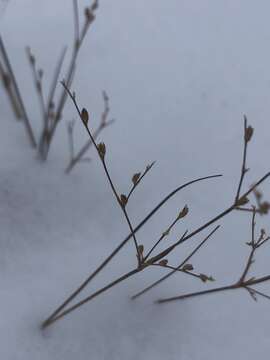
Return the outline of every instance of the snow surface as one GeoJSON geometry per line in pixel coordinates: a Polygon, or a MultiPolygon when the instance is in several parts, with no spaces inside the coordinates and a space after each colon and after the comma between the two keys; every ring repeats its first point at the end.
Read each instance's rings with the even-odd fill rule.
{"type": "MultiPolygon", "coordinates": [[[[106,89],[111,99],[111,115],[117,119],[116,124],[101,135],[108,148],[108,164],[119,191],[126,192],[130,185],[130,176],[155,159],[158,163],[135,194],[128,211],[136,224],[165,194],[178,185],[195,177],[223,172],[222,178],[195,185],[176,196],[138,234],[139,242],[148,247],[187,202],[191,214],[176,228],[168,242],[187,229],[196,227],[229,205],[237,185],[242,154],[243,113],[247,114],[249,121],[255,128],[255,135],[249,153],[249,172],[245,187],[269,170],[270,70],[270,47],[269,1],[233,0],[222,1],[162,0],[103,0],[98,11],[97,19],[81,53],[74,85],[79,101],[91,111],[93,125],[97,124],[102,107],[101,90],[106,89]]],[[[91,152],[92,162],[78,165],[69,177],[63,172],[68,160],[66,122],[76,116],[71,104],[66,107],[65,120],[59,127],[48,162],[42,166],[29,146],[22,125],[15,121],[2,88],[0,94],[1,119],[0,146],[0,226],[1,230],[0,259],[0,360],[142,359],[154,360],[265,359],[269,356],[270,311],[268,301],[262,299],[257,304],[246,294],[240,291],[159,306],[152,303],[156,298],[206,288],[197,281],[178,274],[133,303],[129,297],[165,272],[159,269],[152,269],[111,290],[43,332],[39,328],[41,322],[99,263],[128,233],[127,225],[115,203],[96,156],[91,152]]],[[[65,0],[12,0],[1,20],[1,33],[11,56],[28,111],[36,132],[40,126],[39,108],[24,50],[25,45],[30,44],[45,72],[45,79],[51,79],[54,65],[63,45],[69,42],[72,36],[72,2],[65,0]]],[[[220,285],[236,280],[249,251],[244,244],[249,239],[250,218],[237,213],[221,221],[222,227],[218,232],[192,261],[197,270],[214,275],[220,285]]],[[[131,242],[110,265],[85,291],[85,296],[135,265],[134,248],[131,242]]],[[[269,252],[260,253],[253,270],[257,275],[269,273],[269,252]]],[[[87,138],[78,121],[75,130],[77,148],[82,145],[87,138]]],[[[188,250],[188,245],[178,249],[169,260],[176,265],[188,250]]],[[[257,219],[270,232],[269,218],[257,219]]],[[[269,183],[262,188],[269,199],[269,183]]],[[[196,237],[189,245],[197,244],[201,237],[196,237]]]]}

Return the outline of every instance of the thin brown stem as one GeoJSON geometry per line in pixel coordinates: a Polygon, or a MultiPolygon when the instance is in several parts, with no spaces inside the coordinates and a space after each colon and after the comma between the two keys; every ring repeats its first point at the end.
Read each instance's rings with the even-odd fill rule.
{"type": "Polygon", "coordinates": [[[154,301],[159,304],[175,301],[178,300],[183,300],[188,298],[200,296],[214,293],[227,291],[228,290],[234,290],[240,287],[235,287],[235,285],[231,285],[227,286],[219,287],[202,291],[195,292],[178,296],[165,298],[154,301]]]}
{"type": "MultiPolygon", "coordinates": [[[[95,19],[94,12],[98,6],[96,1],[90,8],[91,9],[86,8],[84,25],[80,33],[79,38],[77,38],[77,30],[74,37],[73,49],[70,61],[67,72],[65,77],[67,86],[70,87],[75,73],[77,59],[84,39],[89,28],[95,19]]],[[[41,147],[43,152],[42,156],[44,160],[47,158],[51,142],[53,138],[58,124],[62,117],[63,110],[67,99],[67,93],[64,88],[61,93],[60,98],[56,107],[55,117],[52,125],[49,131],[49,134],[42,134],[42,140],[41,147]]],[[[75,22],[74,25],[74,29],[78,29],[77,28],[76,21],[77,16],[74,12],[74,18],[75,22]]],[[[74,2],[74,6],[76,5],[74,2]]]]}
{"type": "Polygon", "coordinates": [[[67,47],[64,47],[61,53],[54,72],[51,85],[49,92],[47,104],[47,113],[49,114],[51,108],[53,104],[54,100],[55,93],[58,81],[63,64],[65,56],[67,49],[67,47]]]}
{"type": "Polygon", "coordinates": [[[78,2],[77,0],[73,0],[74,24],[74,42],[75,44],[79,42],[79,36],[80,32],[79,25],[79,15],[78,6],[78,2]]]}
{"type": "Polygon", "coordinates": [[[144,261],[146,261],[155,249],[160,243],[167,235],[179,220],[179,217],[177,217],[170,225],[166,231],[162,233],[162,234],[157,241],[152,247],[149,251],[144,258],[144,261]]]}
{"type": "Polygon", "coordinates": [[[77,303],[61,313],[55,317],[54,313],[47,319],[42,323],[42,327],[43,329],[50,325],[61,318],[62,318],[76,309],[80,307],[111,288],[134,275],[143,270],[144,269],[141,269],[137,268],[123,275],[110,283],[102,288],[95,292],[91,295],[77,303]]]}
{"type": "Polygon", "coordinates": [[[14,90],[17,97],[18,102],[22,112],[24,124],[25,126],[26,132],[28,136],[31,146],[35,148],[37,147],[37,145],[33,131],[26,111],[22,98],[16,79],[15,75],[14,73],[10,62],[6,51],[2,37],[0,36],[0,52],[2,53],[3,61],[4,61],[6,66],[9,73],[10,78],[13,84],[14,90]]]}
{"type": "Polygon", "coordinates": [[[239,199],[240,193],[244,177],[247,171],[246,166],[247,148],[248,141],[247,141],[245,136],[247,127],[247,119],[245,115],[244,117],[244,143],[243,158],[241,170],[241,173],[238,187],[235,199],[235,202],[236,204],[239,199]]]}
{"type": "MultiPolygon", "coordinates": [[[[110,108],[109,107],[109,100],[108,96],[105,91],[103,91],[104,109],[101,115],[100,123],[98,127],[93,133],[93,137],[96,141],[102,131],[107,127],[111,125],[114,121],[114,119],[113,119],[109,121],[107,120],[109,113],[110,108]]],[[[71,171],[74,167],[83,157],[86,152],[93,144],[93,143],[90,138],[86,143],[79,151],[70,161],[70,162],[65,171],[68,175],[71,171]]]]}
{"type": "MultiPolygon", "coordinates": [[[[190,233],[182,239],[182,243],[188,240],[196,235],[214,223],[230,213],[235,209],[235,204],[233,204],[225,210],[201,226],[190,233]]],[[[147,292],[164,281],[166,280],[176,272],[172,271],[167,274],[167,275],[163,276],[159,279],[148,286],[137,294],[132,297],[134,299],[147,292]]],[[[270,176],[270,172],[268,172],[247,191],[243,194],[243,198],[247,196],[258,186],[263,182],[270,176]]]]}
{"type": "Polygon", "coordinates": [[[270,300],[270,296],[255,289],[247,286],[246,288],[248,291],[252,291],[251,292],[261,296],[262,297],[266,298],[266,299],[270,300]]]}
{"type": "Polygon", "coordinates": [[[134,183],[130,191],[127,196],[127,200],[129,200],[129,199],[139,184],[147,174],[152,168],[154,166],[155,162],[156,161],[152,162],[150,165],[149,164],[146,168],[142,175],[141,175],[136,183],[134,183]]]}
{"type": "MultiPolygon", "coordinates": [[[[178,296],[168,298],[160,299],[156,302],[163,303],[198,296],[212,293],[232,289],[230,290],[236,289],[243,288],[247,290],[254,300],[256,300],[255,294],[256,290],[252,289],[250,286],[265,282],[270,280],[270,275],[265,276],[260,278],[251,277],[250,279],[246,279],[248,273],[254,261],[254,255],[258,247],[257,246],[264,237],[265,232],[261,232],[259,239],[255,242],[255,216],[256,212],[254,207],[254,210],[252,218],[251,241],[247,244],[252,247],[248,258],[244,267],[244,269],[238,281],[235,283],[225,287],[221,287],[193,293],[190,293],[178,296]]],[[[270,299],[267,295],[263,294],[266,297],[270,299]]]]}
{"type": "Polygon", "coordinates": [[[10,102],[10,104],[15,116],[18,120],[22,118],[22,115],[20,107],[17,99],[12,88],[12,83],[9,75],[5,72],[3,64],[2,64],[0,60],[0,76],[2,80],[6,93],[10,102]]]}
{"type": "Polygon", "coordinates": [[[201,275],[196,273],[194,273],[190,271],[179,268],[174,267],[170,265],[163,265],[156,263],[155,264],[151,264],[151,266],[155,266],[163,268],[165,268],[186,274],[196,278],[201,279],[201,275]]]}
{"type": "MultiPolygon", "coordinates": [[[[92,140],[90,138],[85,144],[72,159],[71,159],[69,164],[65,170],[65,173],[68,174],[70,173],[78,162],[80,162],[83,157],[88,150],[93,144],[92,140]]],[[[100,125],[93,133],[93,137],[96,141],[102,131],[102,130],[109,126],[113,123],[113,119],[112,121],[107,122],[105,126],[101,126],[101,123],[100,125]]]]}
{"type": "Polygon", "coordinates": [[[104,156],[101,155],[99,149],[91,132],[87,124],[82,117],[82,115],[75,98],[68,88],[63,81],[62,84],[64,88],[67,92],[72,101],[83,124],[96,150],[101,162],[105,172],[107,178],[111,188],[116,200],[120,207],[124,215],[127,222],[135,244],[137,254],[138,266],[142,265],[141,264],[141,260],[139,248],[135,233],[129,217],[125,207],[122,203],[120,199],[117,191],[113,182],[107,166],[105,160],[104,156]]]}
{"type": "Polygon", "coordinates": [[[173,270],[166,275],[162,277],[158,280],[145,288],[131,297],[132,300],[134,300],[147,292],[168,278],[173,274],[176,273],[176,268],[177,270],[183,267],[195,254],[206,242],[220,227],[220,225],[218,225],[202,240],[198,246],[196,246],[192,252],[173,270]]]}
{"type": "Polygon", "coordinates": [[[36,60],[32,60],[36,58],[34,58],[29,47],[27,47],[26,50],[27,55],[29,62],[30,67],[32,72],[34,84],[36,89],[37,95],[39,99],[41,114],[43,120],[44,126],[46,125],[47,121],[47,111],[44,98],[42,82],[42,76],[39,76],[36,66],[36,60]]]}
{"type": "MultiPolygon", "coordinates": [[[[118,253],[128,242],[131,239],[132,235],[131,232],[113,251],[83,282],[80,285],[51,315],[50,318],[54,317],[62,311],[71,301],[75,299],[80,292],[107,266],[110,262],[118,253]]],[[[159,210],[173,197],[179,192],[185,188],[195,183],[205,180],[218,177],[222,175],[211,175],[213,176],[202,177],[188,182],[180,186],[175,189],[162,199],[134,229],[134,233],[138,232],[155,214],[159,210]]]]}

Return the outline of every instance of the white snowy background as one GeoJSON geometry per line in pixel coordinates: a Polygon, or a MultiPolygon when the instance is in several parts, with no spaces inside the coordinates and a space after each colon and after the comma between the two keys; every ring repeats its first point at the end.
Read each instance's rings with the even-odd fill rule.
{"type": "MultiPolygon", "coordinates": [[[[108,165],[120,192],[128,192],[131,175],[153,160],[158,161],[136,193],[128,208],[134,224],[140,221],[164,195],[180,184],[199,176],[222,173],[222,178],[194,185],[176,196],[138,234],[139,242],[149,247],[186,203],[190,206],[190,213],[183,223],[177,226],[168,241],[172,241],[185,230],[195,228],[229,205],[236,191],[242,155],[243,113],[255,128],[255,135],[249,150],[248,165],[251,169],[244,184],[246,188],[270,169],[269,157],[270,81],[270,44],[269,1],[233,0],[220,1],[206,0],[102,0],[97,14],[97,18],[85,42],[80,56],[74,85],[80,104],[86,106],[91,114],[91,125],[97,126],[102,108],[101,90],[106,89],[111,99],[111,116],[117,119],[115,125],[104,132],[101,138],[106,143],[108,165]]],[[[214,295],[160,306],[152,303],[157,298],[175,295],[208,287],[179,273],[135,302],[129,297],[165,272],[161,269],[149,270],[114,288],[43,332],[39,328],[41,322],[99,263],[129,233],[126,224],[115,202],[96,156],[91,152],[92,162],[78,165],[69,177],[63,173],[68,160],[66,123],[77,115],[70,104],[66,107],[65,119],[59,127],[47,164],[41,164],[29,146],[22,126],[14,118],[2,87],[0,93],[1,132],[0,130],[0,357],[4,360],[83,360],[88,359],[107,360],[164,359],[168,360],[267,359],[270,351],[270,302],[261,298],[257,304],[243,291],[214,295]]],[[[45,83],[51,79],[55,63],[63,46],[72,40],[72,2],[65,0],[11,0],[1,17],[0,30],[11,58],[35,132],[41,127],[38,103],[24,49],[29,44],[45,72],[45,83]]],[[[250,216],[235,213],[218,223],[223,226],[192,261],[196,269],[214,276],[219,284],[226,284],[236,280],[244,265],[248,252],[245,242],[250,238],[250,216]]],[[[136,264],[132,241],[110,265],[84,292],[84,296],[136,264]]],[[[251,272],[257,275],[270,274],[268,247],[258,255],[251,272]]],[[[78,120],[75,129],[76,148],[88,139],[78,120]]],[[[178,249],[170,259],[171,263],[178,264],[188,250],[186,246],[178,249]]],[[[270,231],[269,216],[256,221],[270,231]]],[[[262,189],[270,197],[270,184],[265,184],[262,189]]],[[[189,242],[193,247],[201,239],[202,234],[189,242]]],[[[79,0],[81,10],[89,2],[79,0]]]]}

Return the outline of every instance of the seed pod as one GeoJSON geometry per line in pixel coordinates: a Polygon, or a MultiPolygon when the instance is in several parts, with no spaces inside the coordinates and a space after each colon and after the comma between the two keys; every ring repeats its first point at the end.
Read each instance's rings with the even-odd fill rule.
{"type": "Polygon", "coordinates": [[[215,281],[215,280],[212,276],[208,276],[204,274],[201,274],[199,275],[201,280],[204,282],[211,281],[215,281]]]}
{"type": "Polygon", "coordinates": [[[185,264],[182,268],[183,271],[192,271],[194,269],[192,264],[185,264]]]}
{"type": "Polygon", "coordinates": [[[122,194],[120,196],[120,200],[123,207],[125,207],[128,201],[128,199],[126,195],[122,194]]]}
{"type": "Polygon", "coordinates": [[[246,205],[249,201],[249,199],[245,196],[244,196],[240,198],[236,201],[236,206],[241,206],[246,205]]]}
{"type": "Polygon", "coordinates": [[[178,219],[180,219],[184,217],[188,214],[189,210],[188,206],[186,204],[184,207],[180,212],[178,216],[178,219]]]}
{"type": "Polygon", "coordinates": [[[85,125],[86,125],[88,124],[89,116],[88,112],[84,107],[81,112],[81,118],[85,125]]]}
{"type": "Polygon", "coordinates": [[[140,178],[141,174],[142,173],[135,173],[132,178],[132,182],[135,186],[137,184],[140,178]]]}
{"type": "Polygon", "coordinates": [[[104,143],[102,142],[97,145],[97,146],[99,154],[102,159],[104,159],[106,152],[106,147],[104,143]]]}
{"type": "Polygon", "coordinates": [[[251,140],[254,130],[251,126],[248,126],[245,130],[245,135],[244,137],[246,142],[249,142],[251,140]]]}
{"type": "Polygon", "coordinates": [[[95,17],[93,13],[90,8],[86,7],[85,9],[85,13],[84,11],[86,19],[88,22],[92,22],[95,18],[95,17]]]}
{"type": "Polygon", "coordinates": [[[159,262],[158,264],[162,266],[166,266],[168,264],[168,260],[166,259],[164,259],[160,261],[159,262]]]}
{"type": "Polygon", "coordinates": [[[270,203],[266,201],[262,203],[261,202],[259,210],[261,214],[267,214],[270,208],[270,203]]]}
{"type": "Polygon", "coordinates": [[[199,274],[200,278],[203,282],[207,282],[208,278],[208,276],[204,274],[200,274],[200,276],[199,274]]]}

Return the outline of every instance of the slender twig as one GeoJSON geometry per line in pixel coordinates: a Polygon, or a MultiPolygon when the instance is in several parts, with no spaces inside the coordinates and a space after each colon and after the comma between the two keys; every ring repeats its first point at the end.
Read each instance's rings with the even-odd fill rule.
{"type": "Polygon", "coordinates": [[[210,293],[223,292],[227,290],[232,290],[236,288],[234,287],[233,287],[231,285],[227,286],[219,287],[215,288],[206,290],[182,295],[168,298],[160,299],[154,302],[161,304],[161,303],[165,303],[177,300],[182,300],[187,298],[210,294],[210,293]]]}
{"type": "MultiPolygon", "coordinates": [[[[69,314],[83,305],[89,302],[106,291],[123,281],[136,274],[143,271],[150,266],[155,264],[149,264],[145,263],[139,267],[121,276],[115,280],[111,282],[102,288],[98,290],[91,295],[83,299],[77,303],[71,306],[67,309],[61,312],[64,308],[63,306],[60,311],[56,311],[42,323],[42,327],[43,329],[60,319],[69,314]]],[[[195,274],[188,271],[180,270],[183,273],[196,277],[201,278],[200,275],[195,274]]]]}
{"type": "Polygon", "coordinates": [[[3,61],[4,61],[8,71],[11,80],[13,84],[15,93],[17,97],[18,102],[21,109],[24,123],[27,134],[29,138],[30,143],[32,147],[36,148],[37,144],[35,138],[29,119],[26,111],[18,85],[10,62],[1,36],[0,34],[0,52],[2,53],[3,61]]]}
{"type": "Polygon", "coordinates": [[[2,80],[3,84],[4,87],[12,108],[14,112],[15,116],[18,120],[22,118],[22,116],[19,104],[15,94],[12,88],[12,83],[10,77],[5,71],[3,64],[2,64],[0,60],[0,76],[2,80]]]}
{"type": "MultiPolygon", "coordinates": [[[[78,17],[76,13],[77,11],[77,6],[74,0],[74,21],[75,19],[74,28],[74,40],[72,53],[70,61],[67,72],[65,77],[67,86],[70,87],[73,78],[75,73],[77,59],[84,39],[87,32],[91,25],[95,19],[94,13],[98,6],[98,1],[94,1],[93,5],[85,9],[85,17],[84,24],[78,38],[78,31],[79,23],[77,26],[78,17]]],[[[63,89],[60,96],[56,109],[54,119],[48,135],[42,135],[42,141],[40,145],[42,149],[42,157],[44,160],[47,158],[51,142],[58,124],[62,117],[63,110],[67,99],[67,92],[63,89]]]]}
{"type": "MultiPolygon", "coordinates": [[[[243,161],[241,169],[242,169],[239,183],[235,199],[232,205],[215,217],[206,223],[187,235],[182,241],[183,242],[188,240],[206,228],[210,225],[214,223],[230,213],[236,208],[240,206],[248,201],[247,196],[252,192],[263,182],[270,176],[270,171],[266,174],[258,181],[253,185],[252,185],[250,189],[240,196],[240,193],[242,186],[243,179],[246,172],[246,156],[247,144],[250,140],[253,134],[253,129],[251,126],[247,127],[246,118],[245,116],[244,121],[244,152],[243,161]]],[[[170,271],[167,275],[163,276],[159,279],[151,284],[134,296],[136,298],[143,294],[144,294],[167,279],[175,273],[175,271],[170,271]]]]}
{"type": "MultiPolygon", "coordinates": [[[[114,122],[114,119],[108,121],[107,119],[108,117],[110,108],[109,107],[109,100],[108,96],[105,91],[103,91],[104,109],[101,115],[100,123],[98,127],[93,133],[93,137],[96,141],[102,130],[103,130],[114,122]]],[[[78,162],[82,159],[84,155],[91,146],[93,143],[91,139],[89,139],[86,143],[70,161],[65,171],[68,175],[71,171],[78,162]]]]}
{"type": "Polygon", "coordinates": [[[160,279],[149,286],[145,288],[131,297],[132,300],[134,300],[150,290],[161,283],[163,281],[169,277],[171,273],[176,273],[176,268],[177,270],[183,267],[197,252],[206,242],[220,227],[220,225],[218,225],[201,241],[199,245],[194,248],[194,249],[173,271],[164,276],[160,279]]]}
{"type": "Polygon", "coordinates": [[[165,268],[176,271],[177,272],[179,272],[187,274],[193,277],[195,277],[201,279],[201,274],[194,273],[190,271],[186,270],[176,267],[169,265],[164,265],[156,263],[152,264],[151,265],[151,266],[155,266],[163,268],[165,268]]]}
{"type": "Polygon", "coordinates": [[[235,202],[236,204],[239,199],[241,189],[244,178],[245,175],[248,170],[246,168],[247,147],[248,142],[246,138],[247,124],[247,119],[245,115],[244,118],[244,143],[243,160],[242,162],[241,173],[238,188],[236,193],[235,202]]]}
{"type": "MultiPolygon", "coordinates": [[[[237,207],[235,207],[235,210],[246,212],[251,212],[252,214],[253,210],[252,208],[237,207]]],[[[260,210],[258,209],[255,210],[257,211],[255,212],[260,213],[260,210]]]]}
{"type": "Polygon", "coordinates": [[[177,216],[177,217],[169,226],[167,230],[163,232],[157,241],[152,247],[146,255],[145,254],[144,260],[146,261],[155,249],[160,243],[169,233],[175,225],[179,220],[179,216],[177,216]]]}
{"type": "MultiPolygon", "coordinates": [[[[235,206],[236,205],[232,205],[215,217],[206,223],[187,235],[182,241],[183,242],[187,241],[188,240],[202,231],[214,223],[230,213],[234,210],[235,206]]],[[[167,275],[163,276],[159,279],[150,285],[148,286],[137,294],[132,298],[136,298],[140,295],[144,294],[156,286],[160,284],[171,276],[175,274],[175,271],[170,271],[167,275]]],[[[246,197],[258,186],[270,176],[270,173],[268,173],[265,175],[244,194],[243,197],[246,197]]]]}
{"type": "Polygon", "coordinates": [[[78,2],[77,0],[73,0],[73,4],[74,22],[74,42],[75,44],[79,42],[79,36],[80,32],[79,25],[79,15],[78,6],[78,2]]]}
{"type": "Polygon", "coordinates": [[[40,105],[41,114],[44,124],[44,126],[46,126],[47,120],[47,111],[44,98],[43,87],[42,83],[43,71],[41,70],[38,71],[36,67],[36,61],[35,57],[32,53],[30,48],[28,46],[26,49],[27,56],[32,73],[35,87],[36,89],[37,95],[39,99],[40,105]]]}
{"type": "MultiPolygon", "coordinates": [[[[55,318],[71,301],[75,299],[80,292],[96,277],[118,253],[128,242],[131,239],[132,235],[131,232],[114,250],[97,268],[97,269],[92,272],[68,298],[59,306],[57,308],[48,318],[45,322],[47,322],[47,320],[55,318]]],[[[205,180],[222,176],[223,175],[211,175],[213,176],[202,177],[188,182],[178,187],[171,192],[160,201],[153,209],[134,229],[134,233],[138,232],[153,216],[159,210],[173,197],[179,192],[185,188],[195,183],[205,180]]]]}
{"type": "MultiPolygon", "coordinates": [[[[87,115],[87,122],[83,117],[82,112],[79,108],[76,100],[74,94],[72,94],[64,82],[62,82],[62,84],[64,88],[67,92],[74,105],[81,120],[96,150],[101,162],[105,172],[107,178],[111,188],[116,200],[120,207],[124,215],[129,227],[131,233],[133,238],[136,249],[138,262],[138,266],[142,265],[141,264],[140,252],[138,244],[131,221],[126,210],[126,209],[125,205],[123,205],[110,175],[105,160],[105,155],[106,149],[104,144],[103,143],[104,150],[103,148],[102,153],[95,140],[88,126],[88,112],[87,115]]],[[[87,111],[84,108],[85,112],[87,111]]]]}
{"type": "Polygon", "coordinates": [[[247,287],[245,288],[253,293],[255,293],[269,300],[270,300],[270,296],[259,291],[253,288],[248,287],[250,286],[245,286],[247,287]]]}
{"type": "Polygon", "coordinates": [[[74,141],[73,137],[74,125],[75,124],[74,120],[73,120],[69,122],[67,126],[68,134],[69,144],[70,152],[70,156],[71,162],[74,156],[74,141]]]}
{"type": "Polygon", "coordinates": [[[47,104],[47,112],[49,115],[50,110],[54,105],[53,101],[57,85],[59,77],[63,64],[65,56],[67,49],[67,47],[64,47],[63,50],[62,50],[53,75],[51,86],[49,92],[47,104]]]}
{"type": "Polygon", "coordinates": [[[242,288],[247,289],[252,297],[254,298],[254,292],[259,294],[269,299],[270,299],[267,295],[260,293],[256,290],[250,287],[270,280],[270,275],[258,278],[252,277],[248,280],[247,277],[248,273],[254,261],[254,257],[255,253],[258,248],[258,245],[265,234],[263,231],[256,242],[254,236],[255,228],[255,213],[256,215],[255,208],[252,217],[251,242],[247,243],[251,248],[250,253],[247,260],[242,273],[239,279],[236,283],[231,283],[233,284],[223,287],[219,287],[202,291],[166,298],[157,300],[157,303],[165,303],[177,300],[182,300],[188,298],[219,292],[227,290],[233,290],[242,288]]]}
{"type": "Polygon", "coordinates": [[[131,196],[139,184],[147,174],[152,168],[155,164],[155,161],[148,165],[147,165],[145,170],[142,175],[138,173],[133,176],[133,179],[135,175],[139,175],[138,179],[136,180],[137,181],[133,180],[133,185],[127,196],[127,200],[129,200],[131,196]]]}
{"type": "Polygon", "coordinates": [[[119,283],[125,280],[141,271],[139,268],[135,268],[135,269],[123,275],[107,285],[94,293],[76,304],[72,306],[58,315],[56,316],[52,316],[50,317],[42,323],[42,328],[45,328],[61,318],[65,316],[88,302],[104,292],[108,290],[119,283]]]}

